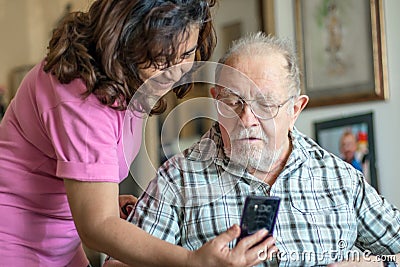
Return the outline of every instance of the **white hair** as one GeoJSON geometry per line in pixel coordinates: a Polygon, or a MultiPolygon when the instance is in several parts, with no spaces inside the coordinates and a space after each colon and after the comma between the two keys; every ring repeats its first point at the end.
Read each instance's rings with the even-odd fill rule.
{"type": "MultiPolygon", "coordinates": [[[[288,89],[289,95],[299,96],[301,91],[300,84],[300,73],[297,61],[296,53],[292,43],[288,38],[280,38],[266,34],[262,32],[255,33],[250,33],[233,42],[231,46],[219,61],[220,64],[225,64],[227,60],[234,57],[247,56],[261,56],[279,52],[286,60],[287,64],[286,68],[288,72],[287,79],[288,77],[288,89]]],[[[216,74],[216,78],[219,77],[219,71],[217,68],[216,74]]]]}

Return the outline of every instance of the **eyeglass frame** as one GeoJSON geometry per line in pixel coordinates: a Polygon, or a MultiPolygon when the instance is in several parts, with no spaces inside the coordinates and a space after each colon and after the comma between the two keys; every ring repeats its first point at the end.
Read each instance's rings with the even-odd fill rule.
{"type": "MultiPolygon", "coordinates": [[[[245,107],[245,103],[248,106],[255,117],[264,121],[273,119],[277,117],[281,108],[292,99],[296,97],[295,95],[289,96],[286,100],[281,103],[277,105],[268,105],[269,108],[273,108],[276,107],[277,109],[276,114],[269,118],[264,118],[254,112],[252,105],[247,102],[253,102],[258,100],[260,99],[245,99],[242,97],[234,93],[230,94],[233,95],[237,96],[241,104],[241,108],[239,112],[234,111],[233,113],[240,116],[243,112],[245,107]]],[[[217,95],[216,100],[216,106],[218,113],[225,117],[226,118],[233,118],[236,116],[234,115],[231,117],[225,116],[220,110],[218,102],[222,102],[223,103],[222,99],[226,99],[229,97],[217,98],[221,95],[217,95]]]]}

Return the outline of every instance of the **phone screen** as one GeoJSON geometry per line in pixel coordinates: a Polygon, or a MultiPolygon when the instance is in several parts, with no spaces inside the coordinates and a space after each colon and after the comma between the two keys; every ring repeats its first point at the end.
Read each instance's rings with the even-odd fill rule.
{"type": "Polygon", "coordinates": [[[243,238],[254,233],[263,228],[265,228],[269,231],[267,237],[271,236],[275,225],[276,219],[278,213],[280,201],[280,197],[270,196],[248,196],[246,198],[242,216],[241,221],[241,233],[238,242],[243,238]]]}

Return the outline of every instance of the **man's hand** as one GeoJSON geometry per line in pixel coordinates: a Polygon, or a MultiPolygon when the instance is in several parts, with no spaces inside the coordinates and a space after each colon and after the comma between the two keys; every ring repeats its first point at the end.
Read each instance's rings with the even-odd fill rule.
{"type": "Polygon", "coordinates": [[[111,260],[113,259],[109,260],[105,261],[105,262],[102,267],[129,267],[129,265],[127,265],[119,261],[115,260],[111,260]]]}
{"type": "Polygon", "coordinates": [[[120,195],[119,198],[120,213],[120,217],[123,219],[126,219],[129,215],[133,209],[137,201],[137,198],[132,195],[120,195]]]}
{"type": "Polygon", "coordinates": [[[278,248],[275,245],[275,240],[273,237],[269,237],[257,246],[253,246],[264,239],[267,234],[267,230],[261,230],[254,234],[243,239],[232,249],[228,248],[228,243],[232,241],[240,235],[240,228],[238,225],[234,225],[225,232],[221,234],[214,239],[206,243],[198,250],[191,252],[190,258],[187,266],[219,266],[238,267],[253,266],[259,264],[265,260],[278,252],[278,248]]]}

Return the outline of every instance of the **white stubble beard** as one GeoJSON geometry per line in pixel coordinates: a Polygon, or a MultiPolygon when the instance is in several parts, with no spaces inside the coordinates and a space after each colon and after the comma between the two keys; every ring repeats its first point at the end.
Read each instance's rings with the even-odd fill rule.
{"type": "Polygon", "coordinates": [[[250,167],[263,172],[270,172],[274,164],[282,153],[283,147],[276,148],[276,144],[270,150],[270,139],[263,134],[257,134],[258,137],[262,139],[263,144],[259,145],[251,144],[250,142],[244,143],[234,140],[244,136],[243,132],[246,133],[246,136],[251,135],[251,130],[248,135],[245,130],[241,130],[236,138],[231,138],[231,149],[224,147],[225,154],[229,157],[231,161],[240,165],[246,168],[250,167]]]}

